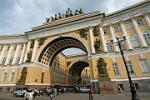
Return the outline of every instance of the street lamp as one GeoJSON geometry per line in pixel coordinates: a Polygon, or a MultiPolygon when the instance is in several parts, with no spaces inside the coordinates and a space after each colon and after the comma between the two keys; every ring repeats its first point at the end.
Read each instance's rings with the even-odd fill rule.
{"type": "Polygon", "coordinates": [[[126,39],[126,38],[124,35],[121,40],[118,36],[116,39],[117,39],[117,43],[119,47],[122,58],[126,69],[127,75],[129,80],[130,86],[130,91],[132,96],[132,100],[140,100],[136,92],[135,86],[134,85],[131,79],[130,73],[127,66],[125,59],[123,50],[122,49],[121,43],[125,41],[126,39]]]}

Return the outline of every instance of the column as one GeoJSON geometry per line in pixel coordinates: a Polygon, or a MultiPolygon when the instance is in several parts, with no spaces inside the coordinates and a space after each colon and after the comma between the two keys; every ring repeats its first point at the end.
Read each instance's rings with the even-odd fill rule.
{"type": "Polygon", "coordinates": [[[123,24],[123,22],[120,23],[120,24],[122,32],[123,32],[123,36],[127,37],[126,38],[126,41],[125,42],[128,50],[134,49],[133,48],[128,37],[127,33],[123,24]]]}
{"type": "Polygon", "coordinates": [[[26,43],[24,43],[23,48],[20,59],[19,63],[20,65],[23,61],[23,58],[25,55],[26,43]]]}
{"type": "Polygon", "coordinates": [[[26,63],[28,53],[30,52],[31,41],[28,41],[27,46],[25,53],[24,63],[25,61],[26,63]]]}
{"type": "Polygon", "coordinates": [[[119,52],[119,49],[117,45],[116,47],[116,41],[117,43],[116,37],[115,37],[113,28],[111,24],[109,25],[111,26],[109,26],[112,39],[114,43],[113,42],[115,52],[119,52]]]}
{"type": "Polygon", "coordinates": [[[38,46],[38,39],[35,39],[34,43],[34,47],[32,52],[32,56],[31,61],[34,62],[35,60],[36,53],[38,46]]]}
{"type": "Polygon", "coordinates": [[[15,53],[14,58],[12,64],[15,64],[16,62],[16,60],[17,58],[20,45],[18,43],[15,53]]]}
{"type": "Polygon", "coordinates": [[[138,29],[138,24],[136,22],[134,18],[131,18],[132,23],[135,30],[137,34],[139,41],[141,45],[141,47],[147,47],[147,45],[141,32],[140,31],[139,27],[138,29]]]}
{"type": "Polygon", "coordinates": [[[90,56],[88,59],[90,71],[90,81],[92,85],[93,91],[95,93],[100,93],[99,83],[99,79],[96,79],[96,77],[94,77],[94,74],[97,74],[93,72],[95,71],[93,64],[92,59],[90,56]]]}
{"type": "Polygon", "coordinates": [[[103,49],[104,52],[108,52],[108,48],[107,48],[105,39],[104,38],[104,32],[101,25],[99,26],[100,32],[100,37],[102,41],[102,45],[103,49]]]}
{"type": "Polygon", "coordinates": [[[91,26],[89,29],[89,35],[90,41],[91,53],[94,54],[95,54],[94,41],[93,37],[94,39],[93,34],[93,30],[91,26]]]}
{"type": "Polygon", "coordinates": [[[11,52],[13,48],[13,46],[11,45],[8,52],[5,64],[6,66],[8,64],[10,60],[11,52]]]}
{"type": "Polygon", "coordinates": [[[4,44],[0,57],[0,64],[2,64],[2,59],[3,61],[4,54],[6,47],[4,44]]]}
{"type": "Polygon", "coordinates": [[[144,18],[150,30],[150,19],[147,14],[144,14],[144,18]]]}

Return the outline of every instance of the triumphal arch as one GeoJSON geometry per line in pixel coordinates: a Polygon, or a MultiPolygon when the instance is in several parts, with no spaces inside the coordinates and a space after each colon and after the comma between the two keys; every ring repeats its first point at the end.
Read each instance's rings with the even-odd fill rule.
{"type": "MultiPolygon", "coordinates": [[[[74,47],[78,48],[82,50],[86,53],[86,60],[87,60],[85,65],[88,65],[84,67],[87,67],[89,64],[90,70],[90,76],[92,84],[94,84],[96,90],[97,89],[99,88],[99,74],[97,66],[94,66],[93,63],[94,55],[102,51],[100,47],[100,37],[99,33],[102,28],[101,24],[101,20],[105,17],[105,14],[103,13],[98,12],[94,12],[86,14],[82,11],[78,11],[80,12],[75,12],[74,16],[69,13],[67,14],[69,15],[65,17],[63,16],[58,16],[58,19],[56,15],[54,19],[47,19],[47,22],[42,25],[43,26],[34,27],[31,32],[26,32],[26,33],[29,37],[30,40],[27,45],[27,53],[26,61],[37,62],[44,65],[51,67],[53,67],[52,62],[56,55],[63,50],[67,48],[74,47]],[[33,49],[31,49],[31,48],[33,44],[33,49]],[[59,18],[59,17],[63,17],[64,18],[59,18]]],[[[68,9],[68,12],[72,11],[68,9]]],[[[99,91],[98,89],[97,92],[99,91]]]]}
{"type": "Polygon", "coordinates": [[[150,77],[150,48],[149,50],[150,42],[150,1],[143,1],[143,2],[133,5],[113,13],[107,14],[97,11],[89,13],[85,13],[82,9],[74,11],[69,9],[63,14],[59,13],[52,17],[46,18],[46,20],[43,24],[39,26],[33,27],[31,31],[25,32],[24,34],[14,35],[0,35],[0,91],[5,91],[7,92],[12,90],[18,86],[24,86],[40,88],[46,88],[50,86],[59,85],[66,86],[75,84],[79,86],[82,82],[86,85],[91,84],[93,89],[95,93],[112,93],[117,92],[117,87],[121,88],[124,91],[129,91],[129,85],[128,81],[125,67],[119,51],[119,48],[117,42],[116,37],[126,37],[126,41],[122,43],[122,48],[124,51],[127,65],[136,87],[139,87],[141,91],[150,91],[149,87],[150,77]],[[68,48],[73,48],[71,47],[79,48],[85,53],[81,55],[67,56],[62,53],[62,51],[68,48]],[[83,82],[84,81],[81,77],[81,72],[88,66],[88,71],[86,68],[84,75],[88,74],[88,83],[83,82]]]}

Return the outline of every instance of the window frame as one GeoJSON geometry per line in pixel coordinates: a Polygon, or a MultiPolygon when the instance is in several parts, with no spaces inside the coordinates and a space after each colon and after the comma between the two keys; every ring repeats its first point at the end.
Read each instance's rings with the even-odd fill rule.
{"type": "Polygon", "coordinates": [[[150,68],[146,59],[140,59],[139,61],[141,69],[143,73],[149,73],[150,72],[150,68]],[[147,67],[143,66],[141,65],[144,65],[140,62],[144,61],[144,63],[146,66],[147,67]],[[145,68],[144,69],[144,67],[145,67],[145,68]],[[145,69],[146,68],[146,71],[145,69]]]}

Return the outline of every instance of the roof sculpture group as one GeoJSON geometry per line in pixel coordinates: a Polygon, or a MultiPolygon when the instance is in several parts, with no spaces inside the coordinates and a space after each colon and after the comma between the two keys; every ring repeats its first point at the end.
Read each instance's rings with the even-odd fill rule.
{"type": "Polygon", "coordinates": [[[83,9],[82,11],[82,7],[80,10],[75,10],[74,14],[73,12],[69,7],[65,14],[58,13],[58,16],[56,13],[54,18],[52,15],[50,18],[46,18],[46,23],[60,19],[72,16],[82,14],[84,14],[83,9]]]}

